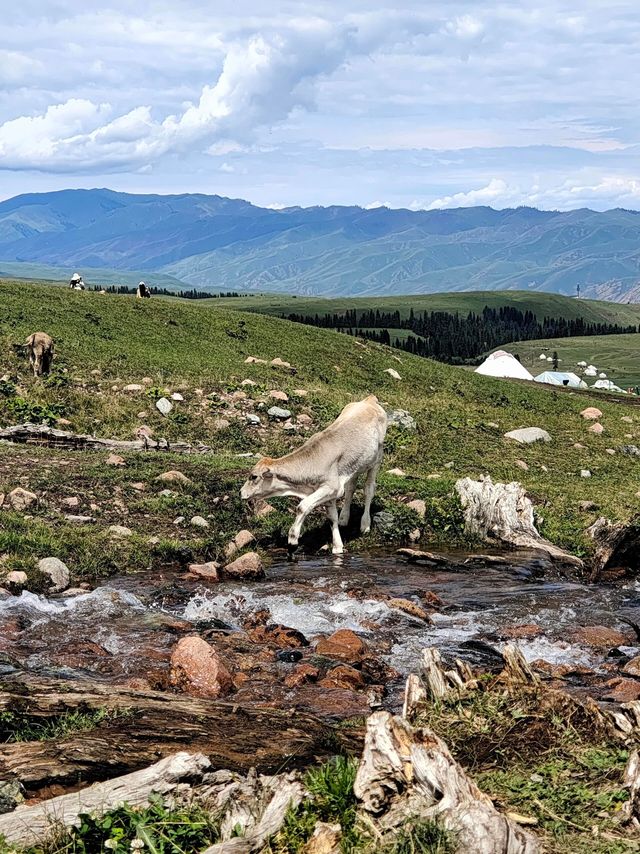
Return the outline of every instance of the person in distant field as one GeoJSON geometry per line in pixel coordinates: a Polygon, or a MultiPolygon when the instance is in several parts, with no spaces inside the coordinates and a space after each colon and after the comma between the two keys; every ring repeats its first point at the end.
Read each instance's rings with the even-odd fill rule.
{"type": "Polygon", "coordinates": [[[77,273],[74,273],[71,278],[69,284],[69,288],[77,290],[85,290],[85,284],[81,275],[77,273]]]}
{"type": "Polygon", "coordinates": [[[136,294],[137,298],[151,298],[151,292],[149,287],[142,281],[140,281],[138,286],[136,294]]]}

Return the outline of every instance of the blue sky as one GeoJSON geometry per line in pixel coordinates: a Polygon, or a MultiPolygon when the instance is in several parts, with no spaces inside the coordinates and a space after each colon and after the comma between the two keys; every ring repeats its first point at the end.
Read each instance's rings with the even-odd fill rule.
{"type": "Polygon", "coordinates": [[[105,186],[133,192],[204,192],[246,198],[262,206],[350,204],[421,208],[484,204],[500,207],[529,204],[549,209],[640,207],[640,52],[640,10],[634,1],[455,2],[402,2],[378,5],[352,0],[327,0],[266,3],[262,0],[177,0],[172,3],[116,0],[95,4],[73,0],[23,0],[4,9],[0,25],[0,197],[67,187],[105,186]]]}

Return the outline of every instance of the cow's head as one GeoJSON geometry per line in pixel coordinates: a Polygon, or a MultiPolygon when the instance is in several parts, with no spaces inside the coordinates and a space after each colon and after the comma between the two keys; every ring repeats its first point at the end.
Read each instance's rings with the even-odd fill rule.
{"type": "Polygon", "coordinates": [[[274,460],[267,458],[262,458],[254,467],[241,489],[240,495],[243,500],[266,499],[278,496],[293,495],[292,486],[285,477],[276,473],[273,467],[274,460]]]}

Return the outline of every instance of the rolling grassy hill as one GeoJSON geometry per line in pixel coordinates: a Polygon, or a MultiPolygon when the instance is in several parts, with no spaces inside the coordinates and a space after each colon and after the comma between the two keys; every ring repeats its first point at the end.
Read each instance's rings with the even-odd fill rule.
{"type": "Polygon", "coordinates": [[[497,211],[487,207],[419,211],[350,207],[263,209],[242,200],[196,194],[167,196],[118,194],[106,188],[23,195],[0,203],[0,260],[26,265],[40,264],[65,270],[144,271],[145,277],[164,276],[201,288],[329,296],[415,294],[445,291],[490,290],[543,290],[573,295],[580,284],[583,295],[624,302],[640,298],[640,217],[636,211],[541,211],[529,208],[497,211]]]}
{"type": "MultiPolygon", "coordinates": [[[[346,402],[374,392],[386,406],[408,409],[417,421],[418,431],[389,430],[384,471],[399,465],[412,480],[382,473],[377,504],[397,512],[399,536],[418,521],[397,504],[399,496],[420,497],[427,501],[426,538],[453,541],[460,535],[460,521],[452,487],[459,477],[489,474],[496,480],[521,480],[543,508],[542,532],[552,540],[583,554],[590,548],[583,532],[595,515],[579,511],[582,499],[597,499],[600,514],[625,520],[637,512],[637,461],[623,453],[608,454],[605,449],[640,441],[640,412],[623,401],[617,403],[521,383],[492,379],[371,344],[362,344],[346,336],[251,313],[166,300],[137,301],[132,297],[73,292],[34,284],[1,283],[0,332],[0,426],[30,420],[65,418],[72,430],[130,439],[143,422],[158,436],[205,441],[214,451],[211,456],[173,459],[156,454],[137,454],[125,468],[107,468],[97,455],[83,464],[83,490],[103,489],[105,495],[138,495],[139,523],[176,537],[171,521],[178,512],[204,512],[223,491],[231,497],[222,516],[214,521],[201,551],[210,555],[232,528],[248,524],[236,494],[247,465],[236,454],[252,452],[278,454],[302,442],[308,429],[287,431],[266,417],[270,389],[287,392],[292,416],[309,415],[313,431],[327,424],[346,402]],[[51,377],[36,381],[14,347],[39,328],[56,338],[57,356],[51,377]],[[188,510],[174,500],[164,504],[152,479],[165,467],[186,469],[202,487],[194,487],[188,510]],[[549,445],[520,446],[503,438],[504,431],[527,426],[544,427],[554,439],[549,445]],[[597,403],[603,411],[604,435],[590,433],[579,413],[588,403],[597,403]],[[184,398],[165,419],[154,407],[157,396],[177,390],[184,398]],[[291,363],[296,374],[244,360],[250,355],[267,360],[279,357],[291,363]],[[148,497],[141,499],[132,484],[147,478],[148,497]],[[249,427],[244,416],[247,410],[259,415],[261,427],[249,427]],[[402,375],[398,381],[385,372],[391,366],[402,375]],[[139,383],[143,388],[125,392],[127,383],[139,383]],[[593,475],[588,481],[579,474],[586,467],[593,475]],[[633,425],[620,421],[630,415],[633,425]],[[241,385],[248,378],[256,385],[241,385]]],[[[56,451],[0,445],[0,492],[29,484],[52,495],[65,490],[65,478],[74,471],[67,452],[56,469],[56,451]]],[[[51,549],[52,535],[62,553],[73,542],[90,563],[97,559],[95,547],[80,549],[77,538],[96,536],[68,529],[57,514],[53,522],[43,513],[44,549],[51,549]]],[[[20,537],[4,540],[5,550],[20,537]]]]}

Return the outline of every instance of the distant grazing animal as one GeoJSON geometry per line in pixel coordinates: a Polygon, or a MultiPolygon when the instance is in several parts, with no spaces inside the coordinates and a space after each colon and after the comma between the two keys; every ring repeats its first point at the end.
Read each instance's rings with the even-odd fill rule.
{"type": "Polygon", "coordinates": [[[359,475],[366,473],[364,510],[360,528],[362,533],[369,532],[371,523],[370,509],[376,486],[376,477],[382,462],[383,444],[387,427],[387,416],[375,396],[370,396],[361,401],[348,404],[334,422],[324,430],[310,438],[302,447],[279,459],[263,458],[257,463],[241,490],[241,498],[247,500],[280,496],[292,496],[302,499],[298,505],[295,520],[288,533],[289,554],[297,547],[303,523],[308,514],[321,505],[326,505],[327,514],[332,524],[333,554],[342,554],[344,550],[339,528],[349,523],[351,503],[359,475]],[[336,502],[344,497],[344,502],[339,517],[336,502]]]}
{"type": "Polygon", "coordinates": [[[49,373],[54,354],[54,343],[52,338],[47,334],[43,332],[36,332],[28,337],[26,343],[29,362],[33,370],[34,376],[38,376],[49,373]]]}
{"type": "Polygon", "coordinates": [[[136,295],[137,298],[151,298],[151,292],[148,286],[141,280],[137,288],[136,295]]]}

